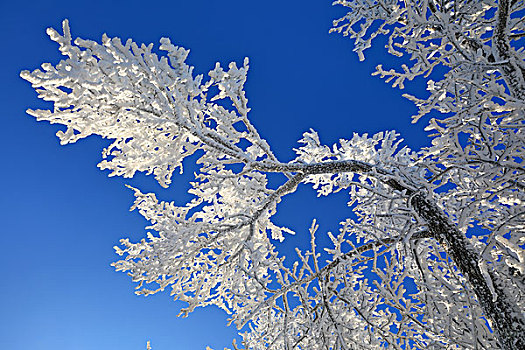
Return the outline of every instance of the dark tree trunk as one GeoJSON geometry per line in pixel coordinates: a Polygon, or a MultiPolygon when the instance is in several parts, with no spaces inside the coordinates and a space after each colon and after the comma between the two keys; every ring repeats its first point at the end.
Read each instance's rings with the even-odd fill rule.
{"type": "Polygon", "coordinates": [[[509,296],[498,281],[494,273],[490,273],[497,296],[495,299],[478,265],[479,256],[472,248],[464,234],[460,232],[454,224],[450,223],[444,212],[422,194],[414,194],[411,199],[411,205],[416,211],[428,224],[428,229],[434,238],[440,242],[461,273],[465,276],[472,287],[485,314],[491,325],[502,348],[508,350],[525,350],[525,323],[522,314],[513,301],[512,296],[509,296]]]}

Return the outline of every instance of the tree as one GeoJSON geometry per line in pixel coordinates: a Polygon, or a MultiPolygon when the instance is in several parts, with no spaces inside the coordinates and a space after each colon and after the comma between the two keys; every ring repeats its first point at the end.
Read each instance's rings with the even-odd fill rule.
{"type": "Polygon", "coordinates": [[[350,12],[334,22],[333,31],[353,37],[359,58],[379,34],[388,37],[388,51],[397,56],[409,56],[399,71],[378,66],[376,74],[402,88],[406,79],[427,79],[428,98],[405,95],[420,108],[413,121],[429,117],[427,129],[433,131],[432,145],[417,152],[401,146],[397,132],[383,132],[372,136],[358,135],[329,147],[321,144],[316,131],[305,132],[292,162],[280,162],[248,119],[249,109],[244,91],[249,62],[214,67],[205,78],[184,62],[189,52],[161,38],[161,57],[149,46],[103,36],[102,43],[71,37],[68,22],[64,21],[62,35],[53,29],[47,31],[68,59],[32,72],[21,72],[43,99],[54,102],[54,110],[28,110],[37,119],[65,125],[67,130],[56,134],[64,145],[94,134],[114,141],[104,152],[100,168],[110,170],[112,176],[133,177],[137,171],[152,174],[162,186],[168,187],[174,170],[181,169],[184,158],[197,154],[199,167],[190,191],[194,198],[183,206],[157,200],[155,196],[135,189],[135,206],[157,232],[136,244],[124,239],[116,250],[123,258],[113,264],[117,270],[127,271],[138,285],[138,293],[146,295],[169,289],[176,299],[188,302],[184,315],[201,306],[216,305],[231,314],[231,321],[243,330],[244,348],[322,349],[378,348],[382,347],[525,349],[525,301],[524,172],[523,168],[525,87],[523,1],[338,1],[350,12]],[[280,256],[273,243],[292,231],[271,222],[280,200],[302,184],[311,184],[321,196],[348,190],[354,215],[342,223],[338,235],[327,234],[333,245],[325,250],[330,259],[323,264],[317,242],[317,224],[311,223],[309,251],[299,252],[292,266],[280,256]],[[268,185],[267,174],[283,174],[285,179],[276,189],[268,185]]]}

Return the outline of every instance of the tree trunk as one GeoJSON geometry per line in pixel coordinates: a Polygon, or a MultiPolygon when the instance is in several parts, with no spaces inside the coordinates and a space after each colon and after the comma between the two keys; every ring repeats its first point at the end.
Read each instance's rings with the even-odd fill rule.
{"type": "Polygon", "coordinates": [[[440,242],[456,265],[461,273],[465,276],[472,287],[485,314],[502,348],[508,350],[525,350],[525,322],[522,313],[513,301],[512,297],[507,294],[498,281],[496,274],[490,273],[496,296],[494,296],[478,265],[479,257],[466,238],[464,234],[460,232],[454,224],[450,223],[444,212],[422,194],[413,194],[411,204],[415,211],[428,223],[428,229],[434,238],[440,242]]]}

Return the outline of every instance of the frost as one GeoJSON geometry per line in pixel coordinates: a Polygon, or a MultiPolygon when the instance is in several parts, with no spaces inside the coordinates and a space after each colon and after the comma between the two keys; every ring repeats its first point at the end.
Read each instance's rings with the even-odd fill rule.
{"type": "Polygon", "coordinates": [[[173,171],[183,171],[183,160],[197,153],[199,168],[188,192],[194,197],[183,205],[158,200],[155,194],[131,188],[136,198],[133,207],[151,223],[145,238],[135,243],[123,238],[115,250],[121,259],[112,266],[129,274],[137,285],[136,294],[147,295],[170,289],[171,296],[188,304],[181,312],[184,317],[198,307],[214,305],[224,310],[241,332],[245,349],[355,349],[404,348],[525,349],[525,291],[524,212],[525,104],[524,53],[517,42],[525,30],[521,14],[525,11],[524,1],[452,1],[342,0],[334,2],[350,11],[335,22],[332,30],[354,39],[354,49],[361,60],[376,37],[385,34],[389,53],[408,58],[396,68],[386,69],[378,64],[376,74],[401,89],[417,78],[427,81],[427,98],[405,94],[419,109],[412,122],[428,119],[426,130],[431,132],[432,146],[416,151],[403,147],[400,135],[394,131],[356,135],[325,146],[314,129],[304,133],[296,149],[296,158],[286,163],[279,160],[248,119],[250,110],[244,89],[249,68],[249,59],[197,75],[186,62],[189,51],[162,37],[158,56],[152,46],[103,36],[100,42],[72,37],[66,20],[61,34],[52,28],[47,32],[66,58],[55,65],[43,64],[39,70],[21,72],[20,76],[31,83],[40,98],[54,103],[53,110],[27,110],[31,116],[67,127],[56,134],[64,145],[95,134],[112,141],[103,152],[99,168],[109,170],[109,176],[133,177],[137,171],[153,175],[163,187],[169,186],[173,171]],[[321,197],[342,191],[348,194],[351,215],[341,223],[338,233],[322,233],[314,220],[308,232],[296,232],[309,238],[310,248],[282,258],[274,245],[295,232],[272,221],[280,200],[303,185],[311,185],[321,197]],[[280,173],[284,180],[276,187],[268,188],[267,174],[280,173]]]}

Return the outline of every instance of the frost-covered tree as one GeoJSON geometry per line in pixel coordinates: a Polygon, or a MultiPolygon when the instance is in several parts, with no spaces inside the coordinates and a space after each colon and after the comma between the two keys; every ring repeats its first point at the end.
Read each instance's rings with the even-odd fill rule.
{"type": "Polygon", "coordinates": [[[47,32],[67,58],[56,65],[42,64],[42,69],[20,74],[34,86],[41,99],[54,102],[54,110],[28,110],[37,119],[65,125],[67,131],[56,134],[64,145],[94,134],[112,140],[99,165],[113,176],[132,177],[137,171],[152,174],[165,188],[186,157],[197,154],[199,167],[190,191],[194,198],[182,206],[157,200],[155,194],[135,190],[135,208],[152,223],[152,233],[138,243],[123,239],[116,251],[123,258],[113,264],[117,270],[127,271],[138,285],[137,293],[146,295],[169,289],[175,298],[188,303],[182,314],[212,304],[225,310],[242,333],[242,346],[248,349],[361,349],[384,348],[525,349],[525,194],[524,145],[525,87],[525,5],[523,0],[351,0],[334,2],[349,9],[347,15],[335,21],[332,30],[351,37],[360,58],[378,35],[388,37],[387,51],[402,58],[400,68],[387,70],[380,65],[375,74],[403,89],[404,82],[418,77],[427,81],[427,97],[405,95],[420,108],[413,120],[430,120],[426,129],[432,131],[432,146],[416,151],[401,147],[397,132],[383,132],[370,136],[356,134],[331,146],[321,144],[316,131],[305,132],[296,151],[296,159],[282,163],[249,121],[244,85],[249,66],[247,58],[242,65],[216,66],[205,78],[184,62],[189,52],[161,38],[160,56],[152,51],[153,47],[103,36],[101,43],[72,37],[66,20],[61,34],[52,28],[47,32]],[[290,230],[271,222],[281,198],[308,183],[324,197],[339,191],[348,191],[353,215],[342,223],[338,234],[326,233],[333,245],[325,249],[329,261],[320,258],[315,221],[310,228],[310,249],[283,259],[272,242],[285,239],[290,230]],[[286,179],[275,189],[268,185],[267,174],[282,173],[286,179]]]}

